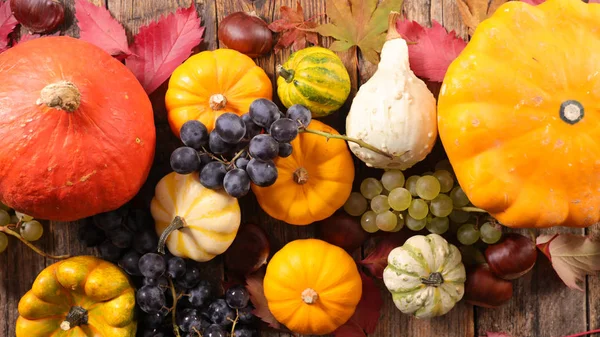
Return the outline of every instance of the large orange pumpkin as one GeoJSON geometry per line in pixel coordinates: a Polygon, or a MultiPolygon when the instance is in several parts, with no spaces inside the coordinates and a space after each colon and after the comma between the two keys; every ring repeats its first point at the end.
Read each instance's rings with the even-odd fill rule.
{"type": "Polygon", "coordinates": [[[0,202],[26,214],[43,219],[69,221],[116,209],[131,199],[138,191],[148,175],[153,159],[155,147],[155,130],[151,102],[135,77],[123,64],[92,44],[69,37],[46,37],[22,43],[0,54],[0,202]]]}
{"type": "MultiPolygon", "coordinates": [[[[260,187],[252,184],[252,189],[262,209],[272,217],[294,225],[307,225],[327,218],[343,205],[351,193],[355,170],[351,154],[345,141],[338,139],[328,139],[324,136],[308,133],[300,133],[296,139],[292,141],[293,152],[289,157],[283,158],[279,157],[274,161],[278,171],[278,177],[275,183],[268,187],[260,187]]],[[[334,134],[339,134],[335,129],[317,120],[312,120],[307,129],[334,134]]]]}
{"type": "Polygon", "coordinates": [[[500,7],[493,16],[479,25],[466,48],[448,69],[439,98],[438,115],[439,134],[459,182],[473,204],[488,211],[507,227],[547,227],[559,225],[574,227],[589,226],[600,221],[600,149],[599,140],[600,78],[599,73],[600,37],[597,26],[600,21],[600,4],[587,4],[578,0],[549,0],[541,5],[532,6],[520,1],[512,1],[500,7]]]}
{"type": "Polygon", "coordinates": [[[231,112],[241,115],[248,112],[249,105],[256,99],[261,98],[272,99],[272,83],[264,71],[249,57],[237,51],[230,49],[219,49],[212,51],[205,51],[192,56],[176,69],[170,77],[166,98],[169,122],[173,133],[178,136],[182,125],[189,120],[200,120],[211,132],[217,117],[226,112],[231,112]]]}
{"type": "Polygon", "coordinates": [[[349,254],[341,248],[318,239],[293,240],[276,253],[268,264],[264,281],[264,293],[270,310],[276,319],[285,325],[294,332],[305,334],[329,334],[345,323],[353,314],[362,295],[362,281],[355,262],[349,254]]]}

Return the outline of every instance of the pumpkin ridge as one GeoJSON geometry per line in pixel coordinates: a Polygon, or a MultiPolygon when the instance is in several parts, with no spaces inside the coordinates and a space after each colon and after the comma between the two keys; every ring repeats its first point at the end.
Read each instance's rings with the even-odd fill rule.
{"type": "MultiPolygon", "coordinates": [[[[423,256],[418,253],[414,250],[412,246],[408,245],[405,245],[401,248],[405,251],[417,262],[421,265],[421,267],[425,270],[427,274],[430,274],[431,272],[430,266],[428,265],[426,260],[423,257],[423,256]]],[[[428,275],[420,275],[423,276],[430,276],[428,275]]]]}
{"type": "Polygon", "coordinates": [[[317,103],[324,106],[343,104],[345,100],[344,101],[338,100],[332,95],[323,96],[323,92],[328,92],[330,89],[330,87],[323,87],[318,84],[314,83],[309,83],[306,79],[298,78],[293,81],[296,89],[302,96],[307,97],[307,100],[312,103],[317,103]]]}
{"type": "Polygon", "coordinates": [[[412,276],[416,278],[420,278],[422,275],[417,274],[419,273],[409,271],[396,266],[397,265],[392,264],[388,264],[387,268],[388,268],[392,269],[395,273],[399,273],[406,274],[412,276]]]}

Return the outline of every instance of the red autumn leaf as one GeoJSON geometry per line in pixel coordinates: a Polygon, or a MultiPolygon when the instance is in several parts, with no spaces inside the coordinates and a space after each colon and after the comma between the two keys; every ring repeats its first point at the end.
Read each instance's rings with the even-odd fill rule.
{"type": "Polygon", "coordinates": [[[399,20],[396,24],[397,30],[406,41],[414,43],[408,45],[409,53],[409,61],[411,69],[417,76],[422,77],[435,82],[442,82],[449,65],[460,53],[466,45],[466,42],[458,37],[454,31],[448,33],[438,22],[434,21],[432,28],[426,28],[414,21],[399,20]]]}
{"type": "Polygon", "coordinates": [[[153,22],[146,26],[141,27],[131,46],[132,55],[126,59],[126,65],[133,72],[149,95],[169,78],[173,71],[186,59],[190,56],[192,49],[201,42],[204,28],[200,26],[201,22],[198,16],[193,2],[189,8],[182,8],[171,14],[160,18],[158,22],[153,22]]]}
{"type": "Polygon", "coordinates": [[[75,0],[75,14],[80,30],[80,39],[91,43],[101,48],[112,55],[118,55],[122,54],[131,55],[128,45],[126,33],[123,27],[118,21],[113,18],[111,14],[106,8],[94,5],[87,0],[75,0]]]}
{"type": "Polygon", "coordinates": [[[307,31],[307,29],[312,29],[317,27],[317,23],[305,19],[302,6],[298,0],[296,10],[288,6],[281,6],[280,10],[282,18],[271,23],[268,27],[274,32],[282,33],[278,40],[278,41],[274,48],[276,52],[287,47],[292,46],[293,51],[305,48],[307,41],[314,45],[318,45],[318,36],[316,32],[307,31]]]}
{"type": "Polygon", "coordinates": [[[9,35],[14,29],[18,23],[12,13],[9,2],[8,0],[0,3],[0,52],[1,52],[9,48],[8,45],[10,40],[9,35]]]}
{"type": "Polygon", "coordinates": [[[372,276],[382,279],[384,270],[387,265],[387,259],[391,250],[402,245],[408,238],[406,231],[401,231],[387,236],[380,241],[372,252],[358,264],[368,269],[372,276]]]}
{"type": "Polygon", "coordinates": [[[362,295],[360,300],[352,317],[343,325],[334,332],[334,336],[339,337],[360,337],[365,336],[365,332],[368,334],[373,334],[378,323],[383,302],[380,290],[375,283],[373,279],[369,277],[362,272],[360,272],[362,283],[362,295]]]}
{"type": "Polygon", "coordinates": [[[537,247],[549,258],[555,271],[565,284],[570,288],[584,291],[582,285],[585,280],[585,276],[594,274],[600,271],[600,242],[587,236],[570,234],[556,234],[552,235],[542,235],[537,237],[536,242],[537,247]]]}
{"type": "Polygon", "coordinates": [[[263,272],[259,272],[246,276],[246,288],[250,295],[250,299],[255,308],[253,311],[253,314],[261,319],[263,322],[268,323],[269,326],[275,329],[280,329],[281,325],[275,318],[268,308],[267,300],[264,294],[263,281],[265,276],[263,272]]]}
{"type": "MultiPolygon", "coordinates": [[[[39,39],[37,38],[43,37],[42,35],[38,34],[31,34],[27,33],[27,34],[21,36],[21,38],[16,42],[13,44],[15,45],[32,40],[39,39]]],[[[60,32],[56,32],[52,34],[44,35],[45,36],[59,36],[60,34],[60,32]]]]}

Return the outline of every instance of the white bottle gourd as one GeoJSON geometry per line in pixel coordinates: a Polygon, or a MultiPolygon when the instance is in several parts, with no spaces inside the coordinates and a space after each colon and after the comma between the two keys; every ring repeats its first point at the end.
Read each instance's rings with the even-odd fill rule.
{"type": "Polygon", "coordinates": [[[400,13],[392,12],[389,17],[389,23],[387,39],[382,49],[380,62],[377,70],[369,80],[361,86],[352,103],[346,122],[347,136],[359,139],[389,154],[389,157],[376,153],[357,144],[349,142],[350,149],[356,156],[370,167],[385,169],[406,169],[421,161],[432,151],[437,135],[436,100],[424,82],[415,75],[410,68],[407,43],[396,30],[396,20],[400,17],[400,13]]]}

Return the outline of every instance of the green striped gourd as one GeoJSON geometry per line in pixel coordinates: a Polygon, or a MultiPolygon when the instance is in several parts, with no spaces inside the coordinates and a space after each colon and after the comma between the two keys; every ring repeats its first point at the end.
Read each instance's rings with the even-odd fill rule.
{"type": "Polygon", "coordinates": [[[388,266],[384,269],[383,277],[386,287],[392,294],[394,303],[399,310],[406,314],[411,314],[418,318],[427,318],[444,315],[453,308],[456,303],[461,300],[464,294],[464,283],[466,279],[465,268],[461,260],[461,255],[458,249],[436,233],[425,236],[419,235],[409,238],[403,246],[393,249],[388,256],[388,266]]]}
{"type": "Polygon", "coordinates": [[[345,102],[349,95],[351,87],[350,78],[348,73],[340,58],[330,49],[314,46],[294,52],[283,66],[278,66],[277,92],[282,103],[288,108],[295,104],[301,104],[307,107],[312,113],[313,117],[322,117],[330,114],[339,109],[345,102]]]}

